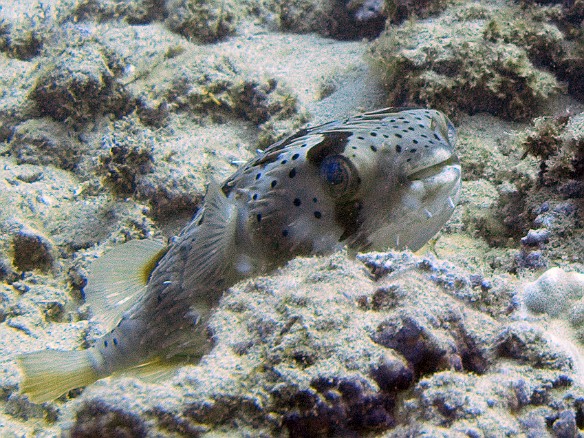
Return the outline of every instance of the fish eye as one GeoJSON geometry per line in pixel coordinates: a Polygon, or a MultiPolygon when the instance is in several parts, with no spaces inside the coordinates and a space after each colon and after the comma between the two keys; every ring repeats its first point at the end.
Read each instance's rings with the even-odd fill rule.
{"type": "Polygon", "coordinates": [[[341,155],[331,155],[323,159],[320,166],[320,175],[322,179],[326,184],[330,193],[333,198],[339,198],[348,196],[356,192],[360,182],[360,179],[354,166],[347,158],[341,155]]]}

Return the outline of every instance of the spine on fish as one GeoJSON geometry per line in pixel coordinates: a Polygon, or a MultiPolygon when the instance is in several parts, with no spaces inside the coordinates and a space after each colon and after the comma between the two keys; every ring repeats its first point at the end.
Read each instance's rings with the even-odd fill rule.
{"type": "Polygon", "coordinates": [[[21,391],[27,394],[30,400],[36,403],[40,403],[50,401],[72,389],[88,385],[103,377],[98,371],[100,360],[99,354],[94,348],[84,350],[66,351],[52,350],[40,351],[21,355],[17,359],[23,374],[23,380],[21,384],[21,391]]]}

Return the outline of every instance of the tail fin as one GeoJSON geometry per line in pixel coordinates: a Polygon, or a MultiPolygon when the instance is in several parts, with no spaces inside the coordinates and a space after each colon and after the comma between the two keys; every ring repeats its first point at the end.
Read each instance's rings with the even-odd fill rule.
{"type": "Polygon", "coordinates": [[[24,376],[21,386],[21,391],[26,394],[33,403],[40,403],[50,401],[72,389],[88,385],[96,381],[99,377],[95,369],[90,350],[61,351],[53,350],[45,350],[22,355],[17,358],[18,363],[24,376]]]}

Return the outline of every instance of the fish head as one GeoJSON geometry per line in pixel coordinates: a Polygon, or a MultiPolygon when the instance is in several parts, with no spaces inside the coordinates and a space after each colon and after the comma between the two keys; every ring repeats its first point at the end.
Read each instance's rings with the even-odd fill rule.
{"type": "Polygon", "coordinates": [[[406,110],[383,109],[304,129],[271,146],[257,157],[244,165],[223,184],[222,189],[226,196],[238,202],[238,229],[241,251],[248,251],[250,259],[265,259],[254,264],[279,264],[295,255],[326,253],[344,245],[356,250],[381,250],[391,248],[417,250],[437,232],[451,215],[458,200],[460,188],[460,166],[454,150],[456,136],[454,126],[441,112],[430,110],[406,110]]]}
{"type": "Polygon", "coordinates": [[[444,114],[434,110],[421,109],[402,111],[395,113],[365,113],[362,120],[356,120],[351,129],[354,140],[349,139],[341,153],[328,155],[320,163],[323,183],[329,186],[329,193],[335,200],[336,218],[345,229],[346,244],[358,250],[383,250],[389,248],[418,250],[441,228],[451,215],[458,201],[461,185],[461,168],[454,150],[457,135],[454,126],[444,114]]]}

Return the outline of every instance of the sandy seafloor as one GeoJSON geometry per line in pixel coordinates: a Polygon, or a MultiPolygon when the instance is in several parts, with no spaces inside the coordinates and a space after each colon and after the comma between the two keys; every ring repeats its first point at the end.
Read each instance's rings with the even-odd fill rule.
{"type": "MultiPolygon", "coordinates": [[[[514,2],[458,2],[453,6],[427,1],[418,22],[393,15],[393,25],[378,39],[339,39],[334,20],[346,13],[344,3],[320,1],[278,2],[101,1],[21,2],[0,0],[0,329],[0,436],[120,436],[487,436],[572,437],[584,431],[583,277],[561,273],[525,292],[525,287],[552,266],[584,274],[583,192],[584,120],[581,86],[573,72],[582,62],[583,36],[561,20],[582,21],[582,2],[530,3],[520,14],[514,2]],[[308,123],[314,124],[402,102],[407,104],[430,105],[450,113],[457,127],[464,183],[460,206],[433,243],[414,255],[409,252],[365,255],[354,261],[344,254],[295,260],[270,275],[241,282],[226,293],[210,325],[215,347],[197,364],[181,366],[174,375],[152,383],[132,376],[108,378],[38,406],[20,394],[16,354],[48,348],[73,349],[88,345],[103,333],[82,296],[90,261],[111,247],[130,239],[171,237],[180,231],[199,206],[209,176],[222,181],[259,149],[308,123]],[[483,29],[494,11],[513,9],[500,24],[488,26],[493,53],[512,53],[504,69],[493,60],[492,71],[477,80],[468,64],[445,75],[453,48],[480,46],[422,33],[417,27],[446,32],[468,19],[468,30],[483,29]],[[374,60],[384,56],[383,39],[398,29],[426,38],[388,42],[405,61],[386,76],[374,60]],[[411,91],[429,55],[441,66],[424,77],[426,94],[411,91]],[[534,23],[544,23],[527,39],[522,32],[534,23]],[[441,89],[436,75],[452,81],[441,89]],[[419,49],[434,43],[432,55],[419,49]]],[[[369,6],[379,15],[381,2],[350,2],[352,15],[369,6]]],[[[404,15],[412,3],[398,2],[404,15]]]]}

